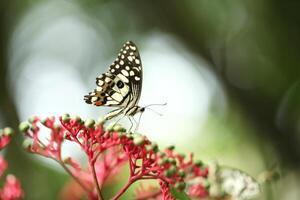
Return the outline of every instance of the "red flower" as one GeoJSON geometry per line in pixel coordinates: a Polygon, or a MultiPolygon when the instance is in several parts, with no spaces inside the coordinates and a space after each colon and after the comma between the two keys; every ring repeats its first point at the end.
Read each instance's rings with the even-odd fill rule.
{"type": "Polygon", "coordinates": [[[191,197],[204,198],[208,196],[209,194],[205,187],[201,184],[194,184],[196,185],[192,185],[188,190],[188,193],[191,197]]]}
{"type": "Polygon", "coordinates": [[[7,127],[7,128],[2,129],[4,130],[0,129],[0,150],[4,148],[10,141],[11,139],[11,135],[13,134],[13,130],[11,128],[7,127]]]}
{"type": "Polygon", "coordinates": [[[2,189],[0,193],[1,200],[14,200],[21,199],[23,196],[23,192],[20,183],[16,178],[16,177],[12,175],[8,175],[6,178],[6,181],[3,188],[2,189]]]}
{"type": "MultiPolygon", "coordinates": [[[[192,153],[187,160],[184,155],[176,153],[173,146],[159,152],[158,146],[150,141],[145,136],[138,134],[129,134],[125,133],[126,130],[118,125],[105,129],[102,123],[95,123],[95,121],[90,119],[84,121],[79,117],[72,118],[68,115],[64,115],[59,118],[59,124],[53,116],[41,121],[38,117],[32,118],[29,123],[25,122],[20,125],[20,128],[30,140],[30,143],[25,143],[26,149],[30,152],[39,154],[57,161],[74,179],[86,192],[90,199],[95,199],[98,195],[98,199],[102,199],[101,188],[119,172],[124,163],[128,162],[130,174],[128,181],[124,186],[112,199],[115,200],[122,196],[125,191],[134,183],[140,180],[150,179],[157,180],[160,184],[160,190],[155,193],[156,197],[160,196],[165,200],[173,200],[171,193],[171,186],[181,191],[185,190],[186,185],[185,182],[189,182],[200,177],[206,178],[209,170],[193,160],[192,153]],[[62,159],[62,145],[65,140],[75,143],[81,147],[82,151],[86,154],[89,166],[85,167],[80,165],[71,158],[62,159]],[[41,124],[49,130],[48,142],[42,142],[40,135],[40,130],[41,124]]],[[[188,187],[186,191],[190,191],[188,187]]]]}

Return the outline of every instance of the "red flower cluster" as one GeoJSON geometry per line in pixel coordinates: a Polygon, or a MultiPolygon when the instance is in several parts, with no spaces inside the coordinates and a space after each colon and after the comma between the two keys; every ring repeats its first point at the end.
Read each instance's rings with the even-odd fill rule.
{"type": "MultiPolygon", "coordinates": [[[[14,175],[6,175],[6,180],[2,189],[0,189],[0,199],[3,200],[17,200],[22,198],[23,197],[23,193],[20,182],[18,180],[14,175]]],[[[11,139],[12,133],[13,135],[13,130],[10,128],[5,128],[4,130],[0,129],[0,150],[1,150],[8,145],[11,139]]],[[[3,175],[8,165],[5,159],[1,156],[0,157],[0,177],[3,175]]]]}
{"type": "Polygon", "coordinates": [[[37,117],[32,118],[27,122],[20,123],[20,129],[30,139],[25,141],[25,146],[28,151],[34,153],[50,158],[58,162],[74,179],[86,192],[90,199],[103,199],[101,192],[103,185],[109,181],[109,177],[113,177],[125,163],[129,163],[129,168],[130,174],[127,182],[112,199],[115,200],[119,199],[133,183],[140,180],[151,179],[158,180],[160,185],[160,189],[152,188],[145,192],[145,189],[141,189],[136,192],[136,199],[158,199],[171,200],[175,199],[171,191],[173,187],[178,191],[187,191],[190,196],[197,197],[203,197],[208,194],[207,189],[203,184],[208,174],[208,168],[203,166],[201,162],[195,162],[191,154],[187,160],[184,155],[176,153],[173,146],[161,151],[158,148],[157,144],[150,141],[144,136],[136,133],[130,134],[126,133],[124,128],[117,124],[105,129],[102,121],[96,123],[90,119],[84,121],[79,117],[70,117],[67,113],[56,120],[53,116],[42,120],[37,117]],[[87,170],[71,158],[62,159],[62,145],[64,141],[70,141],[79,145],[86,155],[89,163],[87,170]],[[40,131],[41,125],[47,128],[50,132],[48,141],[44,142],[41,138],[42,131],[40,131]],[[200,191],[195,191],[196,186],[201,185],[200,191]]]}

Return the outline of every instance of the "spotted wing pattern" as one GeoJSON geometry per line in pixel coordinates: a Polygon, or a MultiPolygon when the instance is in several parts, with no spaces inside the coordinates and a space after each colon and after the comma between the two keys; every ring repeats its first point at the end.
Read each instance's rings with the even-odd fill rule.
{"type": "Polygon", "coordinates": [[[85,102],[89,104],[93,104],[97,106],[110,106],[119,107],[122,109],[129,109],[137,105],[141,93],[142,85],[142,66],[140,56],[138,50],[136,46],[132,41],[127,41],[123,46],[118,56],[109,68],[109,71],[97,77],[96,80],[97,88],[84,97],[85,102]]]}

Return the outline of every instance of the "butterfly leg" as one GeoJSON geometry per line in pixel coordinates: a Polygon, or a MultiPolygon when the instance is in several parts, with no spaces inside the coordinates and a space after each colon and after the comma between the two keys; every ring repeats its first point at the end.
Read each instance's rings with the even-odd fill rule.
{"type": "Polygon", "coordinates": [[[140,122],[143,112],[141,112],[139,118],[137,123],[136,121],[136,125],[135,132],[137,131],[139,126],[140,122]]]}
{"type": "Polygon", "coordinates": [[[126,116],[124,115],[118,119],[113,125],[112,127],[113,129],[115,125],[126,116]]]}
{"type": "Polygon", "coordinates": [[[104,119],[107,120],[109,120],[117,116],[122,113],[123,109],[124,108],[119,108],[111,111],[106,115],[105,115],[104,119]]]}
{"type": "Polygon", "coordinates": [[[130,115],[129,117],[128,115],[128,118],[131,124],[130,128],[128,129],[128,133],[132,133],[131,132],[133,126],[133,122],[130,115]]]}

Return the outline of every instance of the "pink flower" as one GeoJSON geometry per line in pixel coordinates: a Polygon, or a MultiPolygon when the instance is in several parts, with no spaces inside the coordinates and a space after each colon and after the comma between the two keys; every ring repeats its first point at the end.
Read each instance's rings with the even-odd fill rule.
{"type": "Polygon", "coordinates": [[[192,185],[188,190],[188,194],[192,197],[200,198],[204,198],[208,196],[209,194],[205,187],[201,184],[200,183],[198,184],[192,185]]]}
{"type": "Polygon", "coordinates": [[[129,176],[128,181],[112,199],[115,200],[119,199],[130,186],[137,181],[150,179],[157,180],[160,185],[160,190],[155,191],[152,197],[167,200],[173,200],[171,189],[173,187],[180,191],[192,191],[194,192],[198,189],[202,195],[203,192],[201,187],[194,187],[190,183],[187,189],[185,182],[189,182],[200,177],[206,179],[208,172],[208,168],[203,167],[200,162],[194,162],[192,153],[187,160],[184,155],[180,154],[175,151],[173,146],[160,151],[157,145],[144,136],[136,133],[131,134],[125,133],[125,129],[117,125],[112,128],[105,129],[103,123],[96,123],[92,118],[84,121],[79,117],[71,117],[67,114],[62,116],[57,120],[53,117],[49,117],[43,120],[35,117],[20,125],[20,130],[25,133],[25,136],[30,139],[30,143],[26,143],[25,147],[29,152],[39,154],[57,161],[74,179],[84,190],[90,199],[102,199],[101,189],[103,185],[115,179],[121,168],[125,163],[129,163],[129,176]],[[88,167],[82,166],[71,158],[64,159],[61,157],[62,153],[62,145],[65,139],[78,145],[86,155],[88,162],[88,167]],[[46,127],[49,131],[48,141],[44,142],[41,138],[40,126],[46,127]]]}
{"type": "Polygon", "coordinates": [[[0,150],[2,149],[10,142],[12,134],[13,134],[13,130],[11,128],[7,127],[7,128],[2,129],[4,130],[0,129],[0,150]]]}
{"type": "Polygon", "coordinates": [[[16,178],[16,177],[12,175],[8,175],[6,178],[6,181],[0,193],[1,200],[14,200],[21,199],[23,196],[23,192],[20,183],[16,178]]]}

